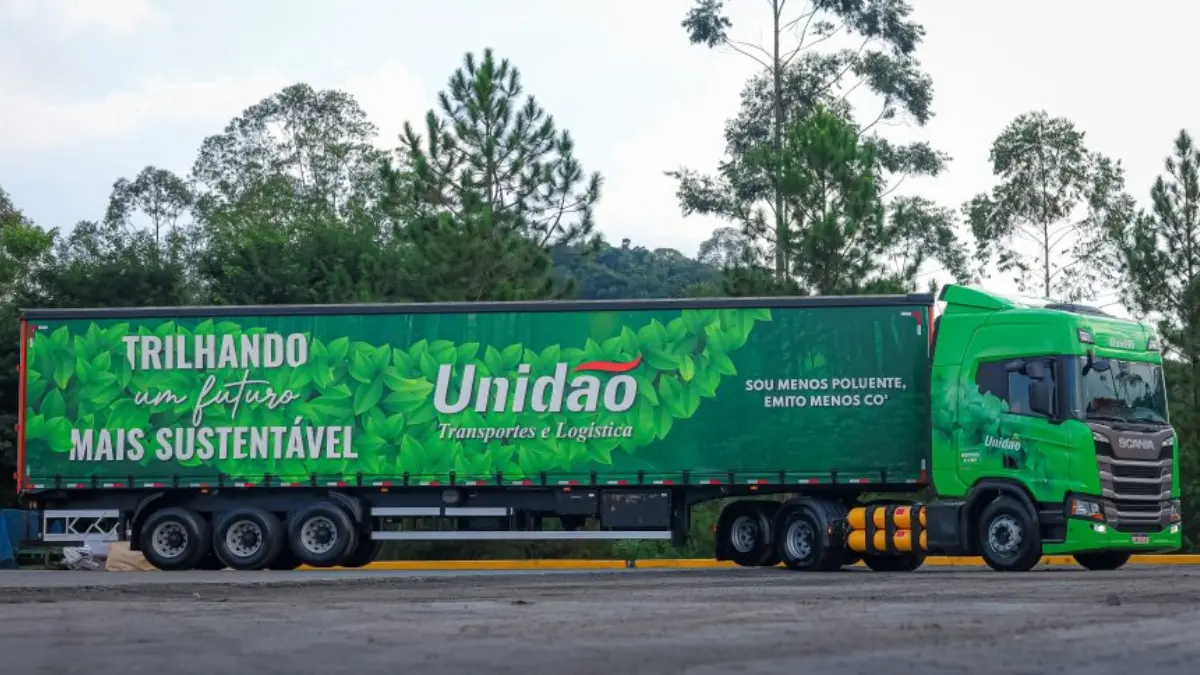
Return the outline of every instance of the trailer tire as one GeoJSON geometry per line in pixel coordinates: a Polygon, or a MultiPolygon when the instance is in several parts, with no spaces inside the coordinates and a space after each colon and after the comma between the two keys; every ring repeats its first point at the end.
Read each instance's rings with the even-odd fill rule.
{"type": "Polygon", "coordinates": [[[831,538],[826,535],[830,526],[829,509],[818,502],[800,502],[781,507],[776,532],[776,547],[782,563],[789,569],[795,571],[830,571],[840,568],[844,559],[844,550],[836,548],[831,538]]]}
{"type": "Polygon", "coordinates": [[[142,552],[148,562],[158,569],[166,571],[179,571],[193,569],[211,552],[211,527],[204,517],[192,510],[179,507],[167,507],[153,512],[144,519],[139,532],[142,552]]]}
{"type": "Polygon", "coordinates": [[[369,533],[360,533],[359,539],[356,547],[345,559],[340,566],[348,568],[362,568],[373,562],[378,555],[382,547],[382,541],[371,539],[369,533]]]}
{"type": "Polygon", "coordinates": [[[978,545],[984,561],[995,571],[1028,571],[1038,564],[1042,555],[1042,544],[1038,524],[1024,504],[1009,496],[1000,496],[985,507],[981,515],[978,530],[978,545]]]}
{"type": "Polygon", "coordinates": [[[751,501],[740,501],[727,505],[719,517],[717,525],[717,537],[718,559],[727,559],[739,566],[748,567],[761,567],[770,559],[772,552],[768,535],[771,522],[766,515],[766,511],[759,503],[751,501]]]}
{"type": "Polygon", "coordinates": [[[353,552],[358,542],[358,534],[350,517],[343,509],[328,501],[321,501],[304,506],[288,518],[287,535],[288,547],[300,563],[312,567],[325,568],[337,566],[353,552]]]}
{"type": "Polygon", "coordinates": [[[1126,564],[1131,557],[1131,552],[1109,551],[1102,552],[1080,553],[1073,556],[1078,564],[1091,571],[1110,571],[1118,569],[1126,564]]]}
{"type": "Polygon", "coordinates": [[[225,565],[235,570],[256,570],[269,569],[284,545],[283,527],[277,516],[259,507],[251,506],[241,506],[216,515],[213,531],[213,550],[225,565]]]}

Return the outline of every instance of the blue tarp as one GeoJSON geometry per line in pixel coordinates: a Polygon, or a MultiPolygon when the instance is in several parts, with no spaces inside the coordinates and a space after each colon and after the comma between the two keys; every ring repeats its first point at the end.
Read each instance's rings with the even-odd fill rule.
{"type": "Polygon", "coordinates": [[[38,520],[36,511],[31,511],[12,509],[0,510],[0,569],[17,569],[16,550],[21,542],[38,539],[38,520]]]}

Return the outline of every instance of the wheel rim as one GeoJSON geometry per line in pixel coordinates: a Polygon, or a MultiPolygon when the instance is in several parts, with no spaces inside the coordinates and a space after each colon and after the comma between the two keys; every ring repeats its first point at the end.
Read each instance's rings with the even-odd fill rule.
{"type": "Polygon", "coordinates": [[[792,522],[788,527],[784,539],[784,548],[789,557],[795,561],[804,561],[811,557],[815,535],[811,526],[802,520],[792,522]]]}
{"type": "Polygon", "coordinates": [[[1016,557],[1020,549],[1023,539],[1023,528],[1012,516],[1004,515],[997,518],[990,523],[987,534],[989,547],[994,553],[1003,558],[1008,559],[1016,557]]]}
{"type": "Polygon", "coordinates": [[[155,554],[164,559],[174,559],[183,556],[190,541],[187,530],[181,523],[173,521],[160,523],[153,531],[151,538],[151,545],[155,554]]]}
{"type": "Polygon", "coordinates": [[[248,558],[258,553],[263,547],[265,543],[264,533],[257,523],[247,520],[239,520],[231,525],[227,531],[225,538],[225,544],[227,551],[237,558],[248,558]]]}
{"type": "Polygon", "coordinates": [[[302,527],[300,539],[305,550],[314,555],[323,555],[333,550],[338,540],[338,529],[332,521],[327,516],[317,516],[307,520],[302,527]]]}
{"type": "Polygon", "coordinates": [[[751,552],[755,547],[758,541],[758,526],[750,516],[741,516],[736,519],[731,527],[730,535],[731,543],[735,550],[744,554],[751,552]]]}

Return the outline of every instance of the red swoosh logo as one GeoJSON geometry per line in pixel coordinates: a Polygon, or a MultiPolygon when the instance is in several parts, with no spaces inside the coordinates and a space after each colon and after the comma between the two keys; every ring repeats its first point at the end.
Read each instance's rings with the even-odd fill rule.
{"type": "Polygon", "coordinates": [[[632,361],[625,362],[603,361],[593,361],[581,363],[574,368],[575,372],[586,371],[590,371],[610,373],[626,373],[638,367],[644,358],[640,355],[632,361]]]}

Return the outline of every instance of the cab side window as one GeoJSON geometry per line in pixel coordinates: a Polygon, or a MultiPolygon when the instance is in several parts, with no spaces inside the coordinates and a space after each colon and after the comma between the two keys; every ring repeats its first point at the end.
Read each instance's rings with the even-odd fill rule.
{"type": "MultiPolygon", "coordinates": [[[[1023,372],[1008,369],[1012,360],[981,362],[976,377],[976,384],[980,393],[993,395],[1007,402],[1009,406],[1009,412],[1013,414],[1028,415],[1033,414],[1029,402],[1029,386],[1032,380],[1023,372]]],[[[1052,392],[1056,389],[1053,360],[1047,359],[1041,362],[1046,366],[1046,380],[1052,392]]]]}

